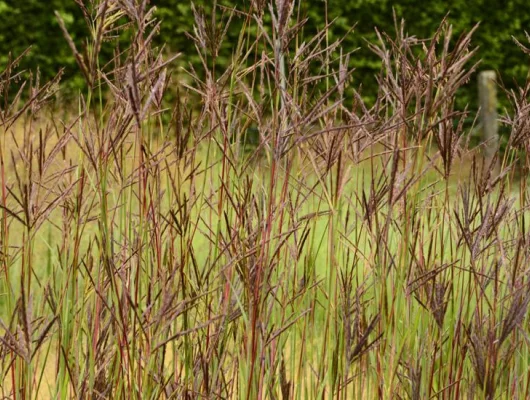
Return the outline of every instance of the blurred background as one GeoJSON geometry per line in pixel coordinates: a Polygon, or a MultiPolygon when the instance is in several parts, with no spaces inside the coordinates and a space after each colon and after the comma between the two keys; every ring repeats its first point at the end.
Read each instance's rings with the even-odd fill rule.
{"type": "MultiPolygon", "coordinates": [[[[350,58],[350,66],[356,69],[352,77],[352,86],[357,88],[362,84],[361,94],[365,100],[373,99],[377,90],[376,74],[380,67],[378,59],[368,47],[367,42],[377,42],[376,28],[393,36],[395,32],[395,19],[405,19],[407,32],[420,38],[428,38],[433,35],[443,18],[447,15],[454,30],[453,41],[457,40],[460,34],[470,31],[476,24],[480,25],[473,37],[474,45],[479,47],[474,61],[481,61],[478,71],[488,69],[496,70],[506,88],[514,88],[517,81],[520,85],[526,80],[528,72],[527,58],[517,46],[513,37],[525,43],[525,30],[530,30],[530,14],[527,0],[459,0],[437,1],[401,0],[313,0],[299,2],[297,12],[301,19],[306,18],[304,33],[308,39],[332,21],[329,41],[344,37],[343,46],[345,52],[355,51],[350,58]]],[[[21,68],[34,71],[39,70],[42,81],[48,80],[64,67],[64,75],[62,80],[63,96],[76,95],[83,87],[84,81],[60,29],[54,11],[58,12],[64,20],[67,28],[79,48],[83,49],[85,37],[90,36],[78,0],[0,0],[0,65],[5,66],[9,57],[18,55],[31,45],[31,53],[22,60],[21,68]]],[[[192,66],[200,73],[200,65],[195,44],[185,33],[193,31],[194,16],[191,3],[178,0],[152,0],[151,4],[157,7],[158,19],[162,21],[160,34],[157,40],[160,46],[165,45],[168,54],[183,53],[175,64],[188,68],[192,66]]],[[[195,0],[195,6],[210,15],[215,5],[219,6],[215,19],[226,21],[232,13],[225,41],[216,61],[220,71],[228,63],[234,50],[244,17],[238,10],[247,10],[250,0],[195,0]]],[[[477,97],[476,78],[460,91],[459,104],[462,108],[469,103],[471,110],[477,109],[477,97]]],[[[116,39],[125,47],[129,39],[126,34],[116,31],[116,39]]],[[[110,59],[115,48],[112,42],[106,50],[110,59]]],[[[501,109],[504,101],[502,94],[499,99],[501,109]]]]}

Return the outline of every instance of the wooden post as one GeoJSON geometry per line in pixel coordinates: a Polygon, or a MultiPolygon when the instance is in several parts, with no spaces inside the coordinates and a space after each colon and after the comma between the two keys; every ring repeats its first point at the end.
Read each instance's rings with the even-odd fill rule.
{"type": "Polygon", "coordinates": [[[484,143],[484,153],[486,166],[488,169],[498,149],[499,144],[498,131],[497,108],[497,98],[496,75],[495,71],[484,71],[479,74],[478,82],[479,90],[480,112],[480,120],[482,131],[482,136],[484,143]]]}

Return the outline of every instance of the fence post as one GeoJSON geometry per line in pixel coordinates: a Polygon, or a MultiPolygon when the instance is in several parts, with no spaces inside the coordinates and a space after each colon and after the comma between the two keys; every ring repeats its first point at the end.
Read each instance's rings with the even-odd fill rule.
{"type": "Polygon", "coordinates": [[[478,81],[479,91],[480,113],[480,120],[482,133],[482,137],[484,144],[484,153],[486,165],[488,169],[499,147],[497,109],[497,98],[496,75],[495,71],[488,70],[479,73],[478,81]]]}

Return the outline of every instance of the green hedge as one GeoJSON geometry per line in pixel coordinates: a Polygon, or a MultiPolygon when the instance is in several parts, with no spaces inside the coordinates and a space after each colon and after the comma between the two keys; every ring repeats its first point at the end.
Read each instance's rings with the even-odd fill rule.
{"type": "MultiPolygon", "coordinates": [[[[408,32],[419,37],[430,37],[446,14],[450,12],[450,21],[454,26],[455,36],[472,28],[477,22],[482,23],[474,38],[474,44],[480,47],[478,55],[483,61],[480,68],[498,70],[508,86],[526,79],[528,71],[528,59],[513,42],[512,35],[524,41],[524,30],[530,30],[530,14],[526,0],[476,0],[471,2],[463,0],[437,1],[429,2],[414,0],[327,0],[328,19],[336,19],[331,35],[336,38],[343,36],[353,25],[357,24],[354,32],[348,36],[344,44],[346,50],[360,48],[351,59],[352,66],[356,68],[353,78],[355,83],[363,82],[365,96],[369,97],[376,89],[375,79],[371,78],[380,69],[377,60],[367,48],[365,40],[376,41],[374,27],[390,33],[394,31],[393,8],[399,18],[406,18],[408,32]]],[[[58,10],[63,16],[68,28],[81,48],[87,33],[82,14],[74,0],[0,0],[0,63],[5,66],[9,52],[16,55],[32,44],[32,51],[22,64],[23,68],[39,69],[44,79],[52,77],[62,66],[66,68],[64,81],[65,87],[76,90],[82,86],[82,79],[78,73],[74,60],[55,19],[54,10],[58,10]]],[[[159,42],[167,44],[169,51],[184,53],[181,62],[197,63],[196,49],[184,33],[193,30],[193,15],[190,2],[179,0],[151,0],[158,9],[158,15],[163,21],[159,42]]],[[[305,34],[309,36],[325,24],[326,1],[318,0],[305,0],[301,6],[303,16],[310,17],[305,29],[305,34]]],[[[219,61],[221,65],[228,60],[241,22],[235,19],[219,61]]],[[[474,103],[476,99],[474,82],[462,93],[462,102],[474,103]]],[[[219,0],[219,4],[240,9],[247,9],[249,1],[219,0]]],[[[195,5],[211,10],[212,0],[196,0],[195,5]]]]}
{"type": "Polygon", "coordinates": [[[55,9],[61,14],[74,39],[81,45],[83,39],[87,34],[82,14],[77,4],[72,0],[0,0],[0,63],[2,70],[7,63],[10,56],[15,57],[31,46],[31,51],[21,62],[20,68],[35,72],[39,69],[42,79],[47,80],[54,76],[61,68],[65,69],[64,81],[69,88],[77,88],[82,86],[83,82],[78,72],[75,61],[68,46],[65,41],[54,14],[55,9]]]}

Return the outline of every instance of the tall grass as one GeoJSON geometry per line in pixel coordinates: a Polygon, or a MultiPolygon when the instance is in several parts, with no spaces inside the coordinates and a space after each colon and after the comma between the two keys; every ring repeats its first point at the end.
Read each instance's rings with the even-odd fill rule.
{"type": "Polygon", "coordinates": [[[194,8],[196,27],[189,39],[195,41],[202,64],[174,72],[164,50],[152,46],[159,24],[148,1],[79,1],[92,35],[79,50],[57,16],[88,86],[64,119],[49,111],[61,77],[42,85],[37,77],[21,84],[14,59],[1,74],[0,213],[0,395],[15,399],[123,398],[128,399],[175,398],[303,399],[400,398],[422,399],[525,398],[529,396],[528,290],[529,254],[527,181],[530,128],[529,86],[508,94],[514,106],[502,121],[513,129],[507,149],[495,163],[483,164],[479,149],[468,149],[464,121],[468,113],[455,107],[458,91],[473,75],[471,32],[455,40],[445,19],[431,39],[421,40],[407,35],[403,23],[397,23],[394,34],[379,33],[379,43],[369,44],[382,61],[377,100],[369,106],[349,84],[349,59],[356,56],[330,37],[328,25],[310,39],[303,36],[304,21],[294,0],[253,1],[248,10],[228,10],[215,5],[213,16],[194,8]],[[116,48],[114,60],[104,64],[99,52],[125,30],[132,39],[128,49],[116,48]],[[243,21],[238,43],[225,43],[224,36],[235,18],[243,21]],[[221,70],[217,64],[221,45],[234,49],[230,67],[221,70]],[[169,102],[163,94],[179,86],[176,100],[169,102]]]}

